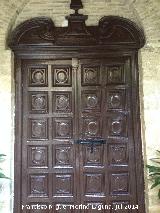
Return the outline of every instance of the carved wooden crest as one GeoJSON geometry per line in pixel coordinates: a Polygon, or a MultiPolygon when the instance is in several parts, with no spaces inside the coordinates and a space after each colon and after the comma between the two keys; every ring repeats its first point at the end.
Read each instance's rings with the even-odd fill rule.
{"type": "Polygon", "coordinates": [[[121,45],[123,46],[128,44],[134,48],[140,48],[144,45],[145,41],[143,30],[139,28],[136,24],[129,20],[121,17],[115,16],[106,16],[99,20],[99,26],[86,26],[85,21],[87,20],[88,16],[77,13],[79,9],[83,8],[81,1],[77,0],[71,2],[70,8],[75,10],[75,13],[68,16],[66,18],[68,21],[68,27],[55,27],[53,21],[49,18],[45,17],[41,17],[33,18],[22,23],[14,30],[9,38],[8,44],[12,49],[16,46],[27,45],[35,45],[56,46],[85,46],[96,45],[100,46],[105,45],[121,45]]]}

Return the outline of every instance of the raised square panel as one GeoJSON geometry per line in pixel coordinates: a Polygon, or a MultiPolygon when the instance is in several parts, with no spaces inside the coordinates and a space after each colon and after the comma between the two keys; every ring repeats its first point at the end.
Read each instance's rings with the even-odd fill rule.
{"type": "Polygon", "coordinates": [[[83,138],[87,138],[85,137],[89,138],[96,137],[101,137],[101,123],[100,118],[83,118],[82,125],[83,125],[82,130],[82,134],[83,138]]]}
{"type": "Polygon", "coordinates": [[[107,84],[124,84],[125,82],[124,67],[123,65],[111,65],[113,66],[108,66],[106,67],[107,73],[107,84]]]}
{"type": "Polygon", "coordinates": [[[107,120],[107,128],[108,136],[112,136],[127,137],[127,117],[125,115],[119,114],[113,114],[109,116],[107,120]]]}
{"type": "Polygon", "coordinates": [[[34,140],[44,140],[48,139],[48,120],[46,119],[30,119],[28,124],[29,132],[28,130],[29,138],[29,139],[34,140]]]}
{"type": "Polygon", "coordinates": [[[84,158],[84,165],[87,166],[93,166],[91,165],[96,166],[94,165],[98,166],[102,166],[103,164],[104,150],[104,146],[102,145],[97,145],[92,147],[90,146],[84,145],[83,148],[83,152],[85,157],[84,158]]]}
{"type": "MultiPolygon", "coordinates": [[[[118,212],[123,213],[127,213],[132,212],[130,208],[130,211],[128,207],[130,206],[129,201],[113,201],[111,204],[111,213],[117,213],[118,212]]],[[[135,211],[136,210],[132,211],[135,212],[135,211]]]]}
{"type": "Polygon", "coordinates": [[[58,118],[54,119],[53,133],[55,135],[52,137],[60,139],[63,138],[70,138],[72,137],[73,127],[72,123],[72,119],[68,118],[64,119],[66,118],[58,118]]]}
{"type": "Polygon", "coordinates": [[[107,109],[110,110],[114,109],[115,110],[125,110],[126,97],[125,90],[117,89],[119,90],[107,90],[107,109]]]}
{"type": "Polygon", "coordinates": [[[88,65],[82,65],[82,85],[85,86],[95,85],[99,85],[100,81],[99,83],[100,79],[100,66],[98,65],[94,66],[90,65],[92,66],[88,65]]]}
{"type": "Polygon", "coordinates": [[[29,102],[28,100],[29,108],[29,112],[32,113],[47,113],[48,111],[48,94],[45,92],[30,92],[29,95],[29,102]]]}
{"type": "Polygon", "coordinates": [[[123,195],[129,194],[129,174],[127,173],[117,173],[115,174],[111,174],[110,177],[110,194],[116,195],[117,193],[117,195],[120,194],[125,194],[123,195]]]}
{"type": "Polygon", "coordinates": [[[54,146],[53,147],[53,166],[60,167],[73,167],[73,153],[74,155],[73,147],[69,145],[56,145],[54,146]]]}
{"type": "Polygon", "coordinates": [[[28,70],[28,80],[29,78],[28,82],[29,86],[34,87],[43,87],[48,85],[48,75],[47,71],[48,73],[47,67],[39,66],[40,67],[36,66],[38,67],[30,67],[28,70]]]}
{"type": "Polygon", "coordinates": [[[53,195],[56,196],[73,196],[73,174],[54,174],[53,183],[53,195]]]}
{"type": "Polygon", "coordinates": [[[42,167],[47,168],[48,166],[48,147],[44,146],[29,146],[28,149],[28,166],[31,167],[38,167],[36,168],[42,167]]]}
{"type": "Polygon", "coordinates": [[[100,111],[101,105],[101,96],[100,91],[82,91],[82,111],[100,111]]]}
{"type": "Polygon", "coordinates": [[[128,155],[127,144],[109,144],[108,154],[109,158],[109,163],[113,165],[127,165],[128,163],[128,155]]]}
{"type": "Polygon", "coordinates": [[[41,203],[38,202],[34,203],[30,203],[25,206],[24,206],[23,210],[27,209],[25,210],[28,210],[25,212],[30,213],[52,213],[52,206],[47,203],[41,203]]]}
{"type": "Polygon", "coordinates": [[[46,174],[30,174],[28,180],[28,196],[33,197],[48,197],[48,175],[46,174]]]}
{"type": "Polygon", "coordinates": [[[72,86],[72,67],[67,65],[65,66],[52,66],[52,70],[53,82],[53,86],[62,86],[60,87],[67,86],[72,86]]]}
{"type": "Polygon", "coordinates": [[[84,174],[84,189],[85,195],[94,195],[101,196],[99,195],[103,196],[104,194],[105,185],[105,181],[104,174],[97,174],[93,173],[91,174],[84,174]]]}
{"type": "Polygon", "coordinates": [[[72,111],[72,96],[71,92],[54,92],[53,95],[53,111],[59,113],[63,112],[64,113],[68,113],[72,111]]]}

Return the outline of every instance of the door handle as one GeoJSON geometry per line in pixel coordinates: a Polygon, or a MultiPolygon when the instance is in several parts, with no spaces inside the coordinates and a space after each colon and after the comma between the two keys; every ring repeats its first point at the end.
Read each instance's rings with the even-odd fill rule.
{"type": "Polygon", "coordinates": [[[104,144],[106,144],[106,140],[104,139],[99,139],[95,138],[97,139],[80,139],[75,141],[76,144],[89,145],[91,146],[91,153],[93,153],[93,150],[94,146],[98,146],[104,144]]]}

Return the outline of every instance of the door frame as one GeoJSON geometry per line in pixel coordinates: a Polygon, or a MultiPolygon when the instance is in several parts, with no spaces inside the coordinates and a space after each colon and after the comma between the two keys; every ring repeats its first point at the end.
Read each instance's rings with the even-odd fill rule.
{"type": "MultiPolygon", "coordinates": [[[[46,26],[53,27],[50,19],[45,19],[41,24],[36,20],[42,21],[42,18],[29,20],[17,27],[12,33],[8,41],[10,48],[14,51],[15,57],[15,90],[16,94],[15,101],[15,156],[14,163],[15,161],[14,169],[15,173],[14,180],[15,178],[14,191],[14,213],[21,213],[21,206],[17,204],[21,202],[20,181],[23,177],[21,175],[21,163],[22,157],[21,148],[22,126],[22,86],[23,88],[22,79],[22,61],[30,59],[48,60],[63,59],[76,58],[80,59],[87,58],[104,58],[110,56],[127,56],[131,58],[132,82],[132,93],[134,113],[133,119],[134,133],[133,131],[135,146],[135,163],[137,180],[139,180],[139,185],[137,191],[138,205],[140,206],[139,213],[145,213],[144,188],[144,180],[142,148],[141,135],[140,110],[139,95],[139,80],[138,57],[138,50],[145,44],[145,40],[143,30],[138,27],[129,20],[118,17],[109,16],[101,19],[98,27],[84,27],[91,32],[93,31],[93,36],[103,26],[101,30],[101,34],[98,35],[99,43],[93,42],[92,44],[88,43],[88,37],[86,36],[84,40],[77,46],[75,43],[74,38],[71,39],[71,35],[64,39],[66,43],[61,44],[61,39],[54,44],[45,38],[43,42],[39,38],[39,30],[36,33],[38,44],[35,44],[35,38],[31,38],[30,43],[26,43],[27,39],[29,40],[30,33],[38,26],[40,31],[43,33],[46,26]],[[123,26],[121,29],[117,28],[121,33],[132,35],[134,40],[129,40],[131,36],[126,38],[122,36],[121,41],[117,40],[113,37],[109,42],[107,39],[106,31],[109,27],[105,24],[109,22],[111,27],[123,26]]],[[[65,30],[57,28],[58,33],[65,30]]],[[[75,36],[75,40],[80,38],[76,35],[75,36]]]]}
{"type": "MultiPolygon", "coordinates": [[[[138,137],[134,138],[135,144],[135,153],[136,153],[135,157],[136,165],[135,163],[136,171],[136,177],[139,181],[139,185],[137,193],[139,207],[141,205],[140,204],[144,203],[144,191],[142,190],[144,183],[143,167],[143,163],[141,165],[139,162],[143,162],[142,150],[140,126],[140,122],[139,118],[140,114],[139,95],[139,82],[137,64],[135,63],[137,56],[137,52],[132,52],[129,51],[122,54],[131,58],[132,74],[133,78],[132,85],[132,96],[134,105],[132,105],[132,108],[134,108],[134,117],[132,114],[132,116],[134,120],[133,124],[134,126],[134,131],[133,135],[138,137]],[[137,117],[139,121],[137,124],[137,117]],[[136,71],[134,74],[134,70],[136,71]]],[[[16,112],[15,123],[16,128],[15,131],[15,153],[20,153],[17,155],[15,154],[15,164],[14,168],[15,172],[15,194],[14,198],[16,202],[15,203],[15,207],[14,205],[15,212],[19,213],[21,211],[20,206],[17,205],[17,203],[21,203],[21,197],[20,190],[16,190],[19,188],[20,184],[19,180],[21,180],[21,169],[21,165],[20,163],[22,159],[21,147],[22,127],[22,106],[21,104],[23,100],[22,99],[22,77],[21,66],[22,62],[24,59],[24,57],[16,57],[15,60],[15,75],[16,85],[15,83],[16,89],[16,109],[15,114],[16,112]]],[[[97,54],[90,56],[90,53],[86,53],[85,56],[78,57],[79,59],[88,58],[96,59],[98,57],[104,57],[104,52],[101,56],[101,54],[97,54]]],[[[52,53],[48,56],[46,57],[44,52],[45,61],[46,59],[51,60],[60,59],[63,54],[62,55],[57,57],[53,57],[54,51],[52,55],[52,53]]],[[[27,57],[25,55],[25,60],[28,60],[33,59],[30,54],[32,53],[30,52],[27,57]]],[[[70,53],[63,57],[63,59],[68,59],[72,54],[70,53]]],[[[34,58],[36,60],[40,59],[38,54],[34,54],[34,58]]],[[[120,53],[117,53],[113,55],[116,57],[122,55],[121,51],[120,53]]],[[[108,53],[110,54],[105,54],[105,57],[110,56],[112,56],[112,52],[108,53]]],[[[143,212],[144,206],[142,206],[142,211],[139,212],[143,212]]],[[[74,52],[73,55],[75,56],[74,52]]],[[[43,56],[40,57],[43,58],[43,56]]]]}

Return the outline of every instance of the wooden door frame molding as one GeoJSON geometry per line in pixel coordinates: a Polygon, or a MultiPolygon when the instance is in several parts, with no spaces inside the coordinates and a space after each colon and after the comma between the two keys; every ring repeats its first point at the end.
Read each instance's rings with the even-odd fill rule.
{"type": "Polygon", "coordinates": [[[14,212],[19,213],[21,212],[21,206],[17,204],[21,203],[21,190],[16,190],[20,188],[20,181],[23,177],[21,175],[21,163],[22,155],[21,151],[22,113],[22,75],[21,64],[24,59],[66,59],[74,57],[79,58],[90,58],[118,56],[127,56],[131,58],[132,82],[132,97],[134,105],[134,116],[133,116],[135,150],[136,156],[136,174],[139,181],[137,197],[138,197],[138,203],[141,207],[139,213],[145,213],[144,196],[144,179],[143,164],[140,119],[139,88],[138,50],[144,46],[145,42],[145,38],[143,30],[139,28],[136,24],[129,20],[118,16],[106,16],[101,19],[98,26],[86,26],[85,24],[86,16],[75,13],[67,17],[69,23],[68,27],[55,27],[53,21],[46,17],[39,17],[28,20],[18,26],[11,34],[8,39],[8,46],[15,52],[15,67],[16,95],[15,126],[16,124],[15,133],[15,156],[15,168],[14,203],[14,212]],[[80,31],[76,31],[77,25],[80,31]]]}

